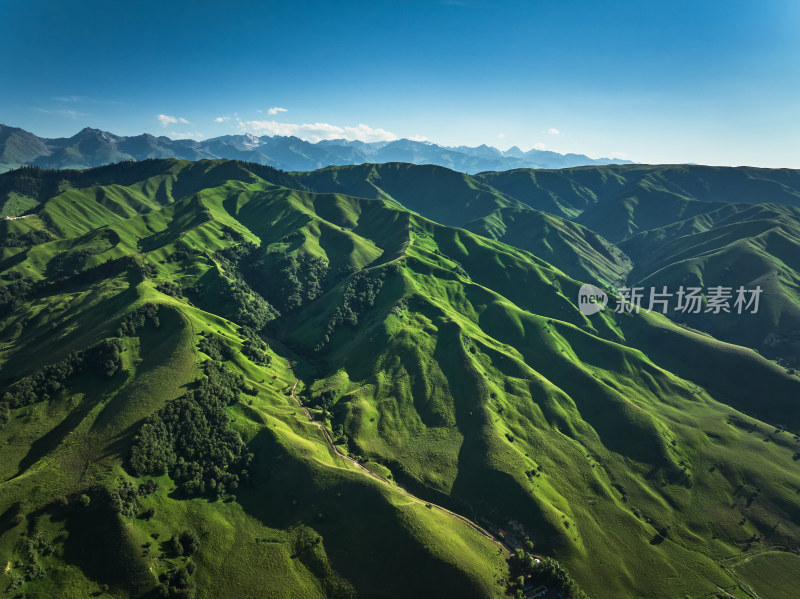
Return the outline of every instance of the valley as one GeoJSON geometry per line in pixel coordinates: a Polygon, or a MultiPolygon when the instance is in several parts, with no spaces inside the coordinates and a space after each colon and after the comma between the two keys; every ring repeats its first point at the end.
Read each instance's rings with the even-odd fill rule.
{"type": "Polygon", "coordinates": [[[169,158],[63,171],[24,167],[0,175],[2,215],[21,218],[0,221],[0,560],[8,564],[0,591],[11,596],[255,596],[298,597],[519,596],[531,580],[575,597],[785,597],[799,581],[787,568],[800,550],[800,377],[797,370],[800,178],[798,171],[680,166],[612,165],[553,170],[525,169],[467,174],[438,166],[397,163],[334,166],[307,173],[234,160],[179,160],[169,158]],[[587,282],[613,293],[622,285],[760,285],[765,292],[757,315],[580,312],[577,292],[587,282]]]}

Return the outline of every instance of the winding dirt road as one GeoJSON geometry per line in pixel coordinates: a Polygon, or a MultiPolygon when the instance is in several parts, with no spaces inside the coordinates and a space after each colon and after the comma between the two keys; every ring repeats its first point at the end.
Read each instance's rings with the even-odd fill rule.
{"type": "Polygon", "coordinates": [[[291,390],[291,396],[295,403],[305,414],[310,422],[320,430],[330,450],[337,456],[351,463],[367,475],[391,487],[397,491],[413,500],[423,503],[427,506],[440,511],[466,524],[496,544],[507,559],[512,555],[511,550],[496,537],[488,531],[469,519],[438,505],[422,499],[412,494],[403,488],[383,477],[373,472],[354,459],[342,453],[335,445],[327,429],[322,423],[315,421],[309,410],[301,404],[295,393],[297,387],[300,381],[296,379],[291,390]]]}

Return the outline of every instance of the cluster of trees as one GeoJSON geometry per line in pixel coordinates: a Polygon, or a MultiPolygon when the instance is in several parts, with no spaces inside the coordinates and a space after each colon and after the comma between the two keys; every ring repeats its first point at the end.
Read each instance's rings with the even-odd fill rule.
{"type": "MultiPolygon", "coordinates": [[[[157,490],[159,484],[154,480],[149,480],[137,486],[133,482],[119,479],[117,488],[110,492],[109,497],[109,504],[113,512],[118,513],[129,518],[136,516],[139,507],[138,498],[149,496],[157,490]]],[[[155,514],[155,510],[151,508],[144,514],[148,519],[155,514]]],[[[83,496],[86,497],[85,506],[90,505],[91,499],[87,496],[83,496]]]]}
{"type": "MultiPolygon", "coordinates": [[[[268,345],[259,337],[256,331],[251,328],[246,326],[242,326],[240,332],[245,339],[242,348],[242,353],[255,363],[262,365],[266,365],[270,363],[270,358],[267,353],[268,349],[268,345]]],[[[213,360],[219,362],[233,359],[235,352],[232,347],[225,342],[221,337],[208,333],[203,332],[202,337],[198,344],[199,349],[213,360]]]]}
{"type": "Polygon", "coordinates": [[[460,275],[465,278],[469,278],[469,274],[465,271],[460,262],[447,255],[442,252],[437,248],[433,253],[452,262],[455,264],[455,268],[453,270],[460,275]]]}
{"type": "Polygon", "coordinates": [[[48,274],[56,278],[62,278],[72,276],[82,270],[85,263],[92,255],[92,251],[87,248],[81,248],[71,252],[63,252],[56,255],[48,264],[48,274]]]}
{"type": "Polygon", "coordinates": [[[33,279],[22,277],[17,271],[12,271],[5,276],[11,281],[0,287],[0,316],[3,316],[14,311],[18,307],[31,295],[34,293],[39,286],[33,279]]]}
{"type": "Polygon", "coordinates": [[[147,303],[130,313],[123,318],[117,331],[117,336],[136,336],[139,330],[143,329],[146,325],[148,320],[151,321],[154,327],[158,328],[160,324],[157,314],[159,309],[157,304],[151,303],[147,303]]]}
{"type": "Polygon", "coordinates": [[[320,343],[315,347],[315,351],[320,352],[329,342],[331,336],[337,328],[347,324],[355,328],[358,324],[359,316],[374,305],[376,299],[382,287],[383,282],[381,278],[372,276],[366,272],[362,271],[355,274],[344,288],[341,305],[336,308],[329,321],[324,335],[320,343]]]}
{"type": "Polygon", "coordinates": [[[9,387],[0,400],[0,426],[8,421],[10,410],[50,399],[51,395],[59,392],[71,378],[88,371],[94,371],[110,377],[120,368],[121,362],[120,354],[121,348],[116,340],[107,339],[84,351],[75,351],[59,362],[43,367],[32,375],[24,378],[9,387]]]}
{"type": "Polygon", "coordinates": [[[253,253],[258,247],[249,242],[243,242],[237,245],[214,252],[213,257],[221,266],[226,275],[232,279],[230,294],[224,293],[226,300],[232,300],[237,308],[230,318],[239,324],[260,330],[271,320],[281,315],[267,300],[251,288],[239,269],[238,265],[242,258],[253,253]]]}
{"type": "Polygon", "coordinates": [[[158,268],[154,264],[146,263],[139,265],[139,272],[143,279],[151,279],[157,277],[159,273],[158,268]]]}
{"type": "Polygon", "coordinates": [[[158,485],[157,481],[151,479],[139,485],[138,490],[138,495],[143,497],[148,496],[154,493],[158,489],[158,485]]]}
{"type": "Polygon", "coordinates": [[[194,573],[195,569],[194,562],[189,561],[185,567],[173,568],[159,575],[159,583],[155,589],[160,597],[174,599],[190,599],[195,596],[196,589],[194,582],[190,580],[190,576],[194,573]]]}
{"type": "Polygon", "coordinates": [[[113,511],[129,518],[136,516],[138,505],[137,498],[139,495],[137,487],[132,482],[121,480],[116,488],[110,494],[110,503],[113,511]]]}
{"type": "Polygon", "coordinates": [[[175,243],[175,247],[169,258],[170,261],[175,262],[181,262],[188,259],[196,257],[198,253],[184,242],[175,243]]]}
{"type": "Polygon", "coordinates": [[[222,233],[221,237],[225,240],[240,243],[246,241],[243,235],[235,229],[231,227],[226,225],[221,225],[222,233]]]}
{"type": "Polygon", "coordinates": [[[255,254],[250,254],[243,267],[246,273],[254,280],[264,281],[259,287],[260,292],[283,313],[289,313],[295,311],[320,296],[325,291],[325,282],[329,272],[327,260],[317,257],[301,256],[297,257],[286,255],[282,256],[269,271],[268,276],[264,277],[264,261],[260,259],[253,259],[255,254]]]}
{"type": "Polygon", "coordinates": [[[403,313],[408,309],[408,302],[404,299],[400,299],[391,309],[391,313],[397,316],[401,317],[403,313]]]}
{"type": "Polygon", "coordinates": [[[236,323],[259,330],[263,328],[267,323],[280,315],[262,296],[254,291],[238,272],[233,283],[230,297],[236,305],[237,309],[232,318],[236,323]]]}
{"type": "Polygon", "coordinates": [[[221,497],[249,479],[249,468],[254,456],[248,450],[238,433],[230,429],[226,407],[240,400],[241,391],[246,390],[243,376],[226,370],[218,361],[205,361],[205,377],[197,381],[194,387],[178,399],[171,402],[148,419],[137,434],[129,459],[129,467],[137,476],[169,474],[186,495],[208,495],[221,497]]]}
{"type": "MultiPolygon", "coordinates": [[[[332,275],[327,261],[323,258],[303,255],[293,256],[285,254],[279,255],[272,265],[267,266],[267,259],[255,244],[244,242],[236,246],[217,252],[215,258],[222,258],[226,263],[226,269],[236,270],[242,278],[247,280],[254,290],[265,298],[268,303],[277,308],[278,315],[293,312],[317,298],[330,286],[332,275]]],[[[340,280],[355,271],[354,267],[349,266],[338,270],[334,279],[340,280]]],[[[271,253],[270,258],[277,254],[271,253]]]]}
{"type": "MultiPolygon", "coordinates": [[[[258,247],[255,243],[243,241],[240,243],[214,252],[213,258],[221,264],[225,270],[235,270],[241,261],[245,258],[254,254],[258,247]]],[[[232,235],[228,231],[224,231],[222,235],[232,241],[232,235]]],[[[231,229],[237,236],[239,234],[231,229]]]]}
{"type": "Polygon", "coordinates": [[[185,288],[183,290],[184,295],[188,294],[194,296],[199,299],[204,298],[206,293],[206,287],[201,283],[197,282],[192,285],[185,288]]]}
{"type": "Polygon", "coordinates": [[[39,562],[39,557],[49,555],[53,553],[54,547],[53,543],[40,532],[34,534],[23,538],[20,542],[20,553],[22,557],[22,568],[24,580],[32,580],[40,577],[45,574],[44,570],[39,562]]]}
{"type": "Polygon", "coordinates": [[[202,337],[198,344],[198,349],[207,355],[213,360],[219,362],[232,359],[235,355],[233,349],[220,337],[209,333],[203,332],[202,337]]]}
{"type": "Polygon", "coordinates": [[[110,378],[121,368],[121,355],[122,347],[119,341],[111,339],[105,339],[95,346],[89,349],[84,355],[86,366],[92,368],[110,378]]]}
{"type": "Polygon", "coordinates": [[[279,186],[291,189],[305,190],[308,188],[302,182],[287,172],[270,166],[240,161],[236,161],[237,165],[264,180],[279,186]]]}
{"type": "Polygon", "coordinates": [[[49,232],[42,230],[34,229],[21,234],[16,232],[9,232],[0,243],[0,247],[28,247],[44,243],[55,239],[49,232]]]}
{"type": "Polygon", "coordinates": [[[331,389],[324,391],[318,396],[312,400],[312,405],[321,409],[325,411],[330,411],[336,401],[337,397],[337,392],[331,389]]]}
{"type": "Polygon", "coordinates": [[[179,535],[177,534],[172,536],[169,543],[172,550],[176,556],[191,555],[195,553],[199,547],[199,537],[192,531],[185,530],[179,535]]]}
{"type": "MultiPolygon", "coordinates": [[[[40,200],[44,200],[72,187],[90,187],[108,183],[108,175],[112,174],[117,179],[122,171],[117,166],[123,164],[129,164],[139,171],[139,166],[155,161],[155,159],[148,159],[140,162],[125,160],[100,166],[87,170],[55,169],[47,169],[35,166],[24,166],[8,171],[0,182],[0,195],[6,195],[11,192],[16,192],[22,195],[40,200]]],[[[34,211],[40,208],[36,207],[34,211]]]]}
{"type": "Polygon", "coordinates": [[[477,350],[475,345],[473,344],[473,340],[469,337],[465,335],[461,336],[463,347],[472,354],[476,354],[477,350]]]}
{"type": "MultiPolygon", "coordinates": [[[[539,585],[544,585],[561,593],[564,599],[588,599],[585,594],[571,576],[555,559],[547,557],[542,558],[537,562],[531,553],[527,553],[522,549],[516,549],[512,567],[520,575],[515,579],[516,587],[515,594],[519,597],[523,597],[522,588],[525,584],[528,576],[533,583],[539,585]]],[[[532,550],[532,543],[530,549],[532,550]]]]}
{"type": "Polygon", "coordinates": [[[3,196],[13,192],[33,198],[40,199],[54,195],[60,190],[62,183],[71,178],[71,174],[78,171],[58,171],[32,166],[24,166],[7,172],[3,178],[0,187],[0,192],[3,196]]]}
{"type": "Polygon", "coordinates": [[[249,327],[245,326],[240,328],[240,332],[245,338],[242,348],[242,353],[252,361],[257,364],[264,366],[269,364],[271,359],[267,352],[269,348],[267,344],[259,337],[256,331],[249,327]]]}
{"type": "Polygon", "coordinates": [[[327,335],[343,323],[357,324],[358,314],[373,304],[382,283],[379,279],[358,272],[355,267],[348,265],[340,268],[333,272],[324,258],[301,255],[280,255],[271,266],[267,266],[267,258],[254,243],[243,241],[237,245],[218,251],[213,255],[228,276],[234,280],[232,298],[240,307],[233,319],[240,324],[259,331],[270,320],[298,310],[319,297],[335,283],[355,273],[355,277],[346,285],[344,305],[334,314],[327,335]]]}
{"type": "Polygon", "coordinates": [[[156,289],[160,292],[173,297],[182,297],[183,294],[180,286],[174,283],[168,281],[159,282],[156,286],[156,289]]]}

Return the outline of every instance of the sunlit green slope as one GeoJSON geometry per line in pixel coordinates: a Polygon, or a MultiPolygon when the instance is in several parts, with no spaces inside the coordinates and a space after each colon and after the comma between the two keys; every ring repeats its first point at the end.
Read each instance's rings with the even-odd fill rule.
{"type": "Polygon", "coordinates": [[[574,278],[599,284],[616,286],[625,281],[632,266],[630,259],[618,248],[587,228],[551,214],[527,208],[504,208],[492,212],[481,218],[466,224],[464,228],[483,236],[492,238],[528,251],[552,264],[574,278]]]}
{"type": "MultiPolygon", "coordinates": [[[[271,196],[276,217],[300,219],[285,225],[290,232],[299,231],[309,209],[301,195],[295,197],[249,174],[125,219],[103,212],[94,186],[70,204],[57,194],[40,211],[66,206],[48,232],[65,238],[30,246],[3,264],[6,292],[14,286],[18,300],[4,304],[2,359],[5,390],[12,394],[49,364],[64,362],[72,351],[86,351],[108,338],[119,346],[117,368],[110,377],[89,365],[23,407],[11,407],[0,433],[3,458],[0,491],[0,557],[8,564],[3,592],[82,597],[104,591],[115,596],[141,596],[157,588],[159,575],[194,564],[188,581],[200,597],[263,596],[258,589],[268,589],[272,596],[402,596],[456,592],[465,596],[504,596],[509,572],[498,546],[464,523],[364,475],[329,450],[322,436],[293,402],[290,392],[295,382],[285,353],[269,350],[255,362],[243,351],[248,342],[241,329],[242,305],[255,317],[263,316],[264,304],[222,270],[212,253],[256,237],[225,209],[253,193],[271,196]],[[125,480],[140,486],[151,477],[134,477],[128,460],[144,420],[180,396],[203,371],[202,337],[216,338],[234,353],[221,355],[225,369],[245,376],[241,399],[227,408],[231,430],[242,438],[254,455],[250,481],[214,500],[216,494],[186,497],[167,475],[157,476],[158,491],[135,499],[131,515],[115,513],[113,501],[125,480]],[[189,560],[177,555],[168,541],[186,530],[199,536],[199,547],[189,560]],[[122,332],[132,313],[147,305],[158,306],[156,319],[122,332]],[[68,226],[90,212],[99,227],[84,233],[68,226]]],[[[356,264],[382,252],[360,240],[340,262],[356,264]]]]}
{"type": "Polygon", "coordinates": [[[337,192],[359,197],[393,200],[414,211],[443,224],[462,226],[473,219],[480,218],[499,208],[524,206],[520,202],[469,175],[438,166],[400,163],[387,163],[350,166],[334,166],[307,173],[291,173],[295,178],[311,190],[322,192],[337,192]]]}
{"type": "Polygon", "coordinates": [[[327,596],[504,596],[517,590],[518,562],[507,562],[497,544],[438,505],[492,530],[503,529],[511,548],[529,536],[538,555],[557,557],[591,597],[701,597],[724,591],[742,599],[760,584],[742,558],[756,554],[765,568],[776,566],[800,544],[799,379],[753,352],[689,330],[656,315],[582,315],[576,307],[580,282],[529,251],[408,212],[408,198],[371,199],[290,189],[286,174],[236,163],[151,161],[65,175],[70,188],[43,185],[51,173],[29,173],[29,192],[0,175],[0,187],[37,203],[30,226],[43,234],[7,249],[0,264],[3,315],[0,354],[7,420],[0,431],[0,560],[10,563],[3,582],[17,593],[82,597],[99,590],[118,597],[141,596],[157,587],[159,574],[178,591],[193,586],[197,596],[327,596]],[[291,397],[294,389],[339,449],[396,485],[380,482],[336,454],[291,397]],[[190,454],[205,438],[232,452],[253,453],[248,467],[213,471],[218,458],[237,465],[232,453],[190,454]],[[166,449],[185,460],[153,475],[133,457],[166,449]],[[56,385],[48,364],[63,363],[76,349],[91,358],[56,385]],[[169,406],[185,406],[190,428],[170,433],[169,406]],[[239,398],[213,409],[206,395],[239,398]],[[122,480],[144,489],[131,500],[122,480]],[[243,375],[219,383],[219,372],[243,375]],[[159,488],[147,495],[146,481],[155,479],[159,488]]]}

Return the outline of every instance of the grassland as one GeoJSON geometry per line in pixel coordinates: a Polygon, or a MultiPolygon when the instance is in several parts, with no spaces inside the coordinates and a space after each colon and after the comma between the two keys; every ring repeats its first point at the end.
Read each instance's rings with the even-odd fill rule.
{"type": "MultiPolygon", "coordinates": [[[[190,579],[199,597],[311,597],[506,596],[514,591],[513,567],[492,540],[428,502],[449,509],[491,530],[505,529],[511,546],[529,536],[538,554],[557,557],[591,597],[711,597],[723,591],[737,598],[777,596],[792,580],[768,574],[792,564],[800,547],[799,378],[746,347],[730,345],[652,314],[583,316],[575,305],[581,276],[547,261],[537,245],[504,243],[506,227],[529,216],[548,228],[555,258],[560,239],[580,254],[581,274],[624,271],[623,255],[604,245],[579,245],[594,233],[519,205],[481,183],[476,190],[495,214],[481,234],[432,221],[397,190],[408,173],[378,172],[387,195],[307,191],[309,179],[234,162],[145,161],[77,173],[16,172],[0,176],[0,190],[34,209],[29,225],[47,233],[51,239],[2,254],[0,277],[8,294],[0,335],[0,379],[10,393],[43,367],[112,338],[122,347],[116,373],[83,372],[29,405],[12,408],[0,436],[0,563],[9,563],[0,592],[30,596],[144,596],[157,588],[158,575],[194,564],[190,579]],[[200,340],[209,336],[231,350],[221,358],[226,370],[243,375],[247,392],[227,408],[228,425],[254,455],[250,482],[221,495],[186,497],[169,475],[135,477],[127,460],[144,421],[185,393],[204,372],[200,340]],[[141,485],[157,480],[156,492],[136,497],[133,516],[107,509],[107,502],[126,482],[141,485]],[[120,323],[148,304],[158,306],[158,321],[146,320],[133,334],[120,323]],[[185,530],[199,536],[197,552],[178,556],[168,541],[185,530]],[[247,352],[251,328],[270,346],[264,356],[247,352]],[[395,485],[370,477],[336,451],[347,455],[395,485]],[[292,399],[292,389],[316,420],[312,423],[292,399]],[[324,426],[338,449],[334,452],[316,424],[324,426]],[[33,561],[45,574],[25,577],[33,561]]],[[[465,176],[451,181],[458,191],[475,185],[465,176]]],[[[445,194],[449,184],[440,182],[425,202],[445,194]]]]}

